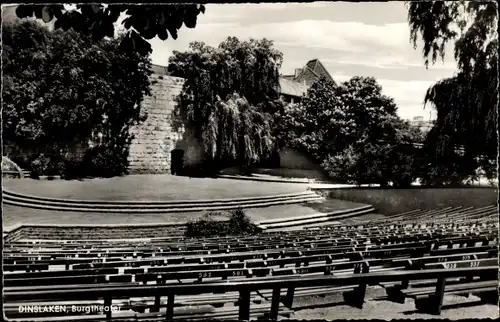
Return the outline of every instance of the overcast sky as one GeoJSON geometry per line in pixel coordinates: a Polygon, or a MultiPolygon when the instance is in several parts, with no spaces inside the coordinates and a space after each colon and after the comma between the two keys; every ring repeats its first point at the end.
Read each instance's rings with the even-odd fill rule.
{"type": "Polygon", "coordinates": [[[423,100],[426,89],[436,81],[453,75],[456,68],[451,47],[444,63],[439,59],[435,65],[425,68],[421,53],[421,47],[414,49],[410,43],[406,9],[403,2],[368,3],[324,2],[307,3],[262,4],[207,4],[205,15],[200,15],[195,29],[181,28],[177,40],[169,39],[163,42],[157,38],[150,40],[153,48],[152,59],[155,64],[166,65],[173,50],[186,50],[191,41],[202,41],[215,47],[228,36],[237,36],[240,40],[265,37],[274,41],[275,47],[283,53],[284,59],[281,74],[292,74],[294,69],[304,66],[307,61],[318,57],[338,83],[355,76],[371,76],[376,78],[382,86],[384,93],[394,98],[399,107],[399,115],[404,118],[410,118],[414,116],[435,117],[430,105],[423,109],[423,100]]]}

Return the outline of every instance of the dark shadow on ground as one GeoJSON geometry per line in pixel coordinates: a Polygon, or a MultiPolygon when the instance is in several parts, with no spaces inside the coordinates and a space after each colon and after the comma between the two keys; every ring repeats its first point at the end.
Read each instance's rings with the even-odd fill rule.
{"type": "MultiPolygon", "coordinates": [[[[475,307],[482,304],[481,301],[472,301],[470,302],[459,303],[449,304],[443,304],[442,306],[442,310],[452,309],[461,308],[475,307]]],[[[414,314],[419,313],[417,310],[409,310],[411,311],[407,311],[401,312],[406,315],[410,315],[414,314]]]]}

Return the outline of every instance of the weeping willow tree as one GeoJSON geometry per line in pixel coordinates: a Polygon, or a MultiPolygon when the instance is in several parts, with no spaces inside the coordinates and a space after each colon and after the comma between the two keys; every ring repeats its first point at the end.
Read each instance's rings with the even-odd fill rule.
{"type": "Polygon", "coordinates": [[[498,35],[497,31],[498,15],[498,7],[496,2],[469,1],[425,1],[421,2],[407,2],[408,16],[412,42],[416,46],[421,37],[423,44],[423,56],[427,68],[430,62],[434,64],[439,56],[444,60],[446,43],[454,41],[454,57],[457,63],[458,71],[455,76],[439,81],[428,89],[425,98],[425,104],[430,104],[437,110],[437,119],[434,127],[426,139],[426,149],[432,153],[431,158],[435,164],[443,170],[463,177],[472,176],[478,167],[482,168],[490,178],[496,175],[498,141],[496,129],[498,122],[498,35]],[[457,169],[457,163],[464,165],[457,169]]]}
{"type": "Polygon", "coordinates": [[[248,166],[270,157],[275,147],[275,140],[271,134],[271,129],[270,124],[271,118],[269,114],[264,113],[259,109],[249,104],[247,100],[237,94],[233,94],[226,101],[218,100],[215,105],[209,116],[209,121],[202,131],[204,146],[209,158],[216,163],[229,164],[233,163],[239,165],[248,166]]]}
{"type": "Polygon", "coordinates": [[[200,42],[191,42],[189,51],[183,52],[175,51],[169,61],[168,69],[172,76],[182,77],[186,80],[182,91],[178,97],[174,120],[174,127],[184,125],[203,144],[205,155],[203,167],[214,171],[229,166],[247,166],[263,160],[270,155],[276,147],[275,140],[271,134],[272,120],[269,113],[276,109],[279,103],[279,69],[282,63],[282,54],[273,48],[273,43],[267,39],[258,40],[240,41],[234,37],[229,37],[216,48],[200,42]]]}

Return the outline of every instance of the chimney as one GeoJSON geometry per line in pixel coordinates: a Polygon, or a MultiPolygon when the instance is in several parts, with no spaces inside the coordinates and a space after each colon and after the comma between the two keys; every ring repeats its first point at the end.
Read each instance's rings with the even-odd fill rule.
{"type": "Polygon", "coordinates": [[[303,68],[296,68],[295,71],[294,77],[299,77],[297,76],[301,73],[302,69],[303,68]]]}

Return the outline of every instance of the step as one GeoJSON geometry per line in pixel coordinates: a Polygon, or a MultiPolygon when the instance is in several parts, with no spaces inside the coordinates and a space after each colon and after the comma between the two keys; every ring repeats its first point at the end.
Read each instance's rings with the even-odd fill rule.
{"type": "Polygon", "coordinates": [[[156,208],[146,209],[141,208],[131,209],[115,209],[89,208],[59,207],[46,205],[26,203],[18,202],[6,199],[3,200],[4,204],[22,207],[44,210],[46,210],[80,212],[106,213],[163,213],[186,212],[195,212],[209,210],[215,211],[219,210],[231,210],[241,208],[256,208],[273,206],[278,205],[292,204],[312,202],[317,202],[323,200],[320,196],[310,197],[263,202],[249,203],[244,203],[232,205],[219,206],[207,205],[198,205],[195,207],[190,207],[182,208],[178,207],[174,208],[166,208],[160,209],[156,208]]]}
{"type": "MultiPolygon", "coordinates": [[[[301,220],[297,220],[284,222],[280,222],[275,224],[265,225],[258,225],[265,229],[276,228],[280,228],[294,226],[310,224],[314,224],[328,221],[332,220],[336,220],[340,219],[347,218],[346,216],[350,216],[350,217],[369,213],[374,211],[374,207],[371,207],[361,210],[353,212],[348,212],[344,215],[338,215],[337,212],[335,217],[329,214],[320,214],[313,218],[309,218],[301,220]]],[[[310,217],[312,216],[307,216],[310,217]]]]}
{"type": "Polygon", "coordinates": [[[355,212],[372,208],[372,206],[368,205],[362,207],[347,209],[339,210],[327,213],[319,213],[308,215],[292,217],[274,219],[261,221],[256,223],[256,224],[265,226],[266,225],[284,222],[287,222],[297,220],[302,220],[306,219],[322,217],[322,216],[329,217],[339,214],[339,215],[346,214],[351,212],[355,212]]]}
{"type": "Polygon", "coordinates": [[[132,209],[145,209],[152,208],[150,209],[170,208],[174,207],[179,208],[185,208],[204,206],[227,206],[243,204],[249,204],[266,202],[270,201],[291,200],[305,198],[323,198],[315,193],[303,193],[303,194],[292,196],[280,196],[268,198],[244,200],[232,200],[216,202],[198,203],[200,202],[171,203],[160,203],[116,204],[99,204],[67,202],[63,200],[58,201],[31,199],[33,198],[5,195],[3,197],[4,202],[14,202],[26,204],[40,205],[58,207],[85,208],[89,207],[103,209],[115,209],[119,208],[132,209]]]}
{"type": "Polygon", "coordinates": [[[130,205],[153,204],[162,204],[171,205],[184,204],[188,203],[193,204],[219,203],[226,202],[253,201],[262,201],[278,198],[302,196],[319,196],[315,192],[308,190],[292,193],[267,196],[246,197],[219,199],[191,200],[170,200],[160,201],[156,200],[147,201],[143,200],[135,201],[125,200],[121,201],[99,200],[88,200],[66,199],[60,199],[56,198],[35,196],[13,192],[4,189],[2,193],[4,199],[17,197],[22,199],[35,200],[42,202],[59,202],[75,204],[89,204],[93,206],[96,205],[130,205]]]}

